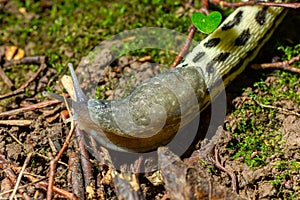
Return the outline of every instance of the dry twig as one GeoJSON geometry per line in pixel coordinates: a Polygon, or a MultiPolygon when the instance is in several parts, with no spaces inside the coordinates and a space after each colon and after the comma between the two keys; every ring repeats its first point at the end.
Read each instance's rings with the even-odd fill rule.
{"type": "Polygon", "coordinates": [[[58,100],[51,100],[49,101],[45,101],[35,104],[22,108],[17,109],[4,112],[0,113],[0,118],[9,116],[17,114],[28,111],[30,111],[46,107],[51,106],[62,102],[58,100]]]}
{"type": "Polygon", "coordinates": [[[17,60],[12,60],[7,62],[2,66],[6,67],[14,65],[27,64],[33,64],[40,65],[44,63],[45,63],[46,59],[46,57],[44,56],[31,56],[29,57],[25,57],[21,59],[17,60]]]}
{"type": "Polygon", "coordinates": [[[54,185],[55,168],[57,163],[62,155],[64,151],[65,151],[68,146],[73,135],[74,131],[76,127],[76,126],[73,121],[71,128],[71,129],[65,141],[63,146],[59,152],[55,157],[55,158],[50,161],[50,166],[49,177],[47,193],[47,200],[51,200],[52,198],[52,193],[54,185]]]}
{"type": "Polygon", "coordinates": [[[179,53],[176,57],[175,60],[170,67],[170,69],[172,69],[176,67],[180,62],[187,52],[190,46],[192,40],[195,33],[196,29],[194,25],[191,25],[189,28],[189,33],[185,42],[179,53]]]}
{"type": "Polygon", "coordinates": [[[80,155],[81,160],[81,164],[84,178],[84,182],[86,187],[92,187],[94,190],[95,188],[95,181],[93,177],[92,170],[92,164],[90,161],[88,152],[85,146],[84,140],[84,136],[81,130],[77,128],[76,128],[75,132],[77,139],[78,144],[80,151],[81,157],[80,155]]]}
{"type": "Polygon", "coordinates": [[[294,111],[279,107],[277,107],[270,105],[266,105],[256,100],[251,98],[254,101],[260,106],[264,108],[267,108],[277,110],[282,113],[288,115],[294,115],[300,117],[300,113],[294,112],[294,111]]]}
{"type": "Polygon", "coordinates": [[[234,192],[238,193],[237,183],[236,176],[236,175],[228,170],[224,167],[223,167],[219,161],[218,156],[218,150],[219,149],[215,148],[215,160],[216,164],[215,162],[216,167],[225,172],[231,177],[232,183],[232,188],[234,192]]]}
{"type": "Polygon", "coordinates": [[[75,195],[80,199],[85,199],[85,188],[83,187],[84,183],[84,181],[82,175],[82,169],[80,164],[80,160],[77,152],[71,152],[69,155],[68,167],[69,169],[68,177],[69,181],[68,181],[71,186],[72,184],[72,190],[75,195]]]}
{"type": "Polygon", "coordinates": [[[291,8],[295,9],[300,8],[300,3],[292,3],[274,2],[267,2],[251,0],[252,1],[238,2],[229,2],[222,0],[210,0],[210,3],[217,5],[220,5],[221,7],[234,8],[240,7],[242,6],[255,5],[272,6],[280,7],[291,8]]]}
{"type": "Polygon", "coordinates": [[[201,5],[200,12],[204,14],[209,15],[209,5],[210,1],[208,0],[202,0],[201,3],[201,5]]]}
{"type": "Polygon", "coordinates": [[[32,153],[29,153],[27,157],[28,158],[26,158],[21,170],[17,179],[17,181],[15,185],[14,189],[10,197],[10,200],[13,200],[18,189],[21,179],[25,169],[29,162],[31,157],[32,153]]]}
{"type": "Polygon", "coordinates": [[[298,55],[294,57],[288,61],[279,62],[271,63],[255,64],[251,65],[252,68],[257,69],[281,69],[296,73],[300,73],[300,68],[292,67],[291,65],[295,62],[299,61],[300,59],[300,54],[298,54],[298,55]]]}

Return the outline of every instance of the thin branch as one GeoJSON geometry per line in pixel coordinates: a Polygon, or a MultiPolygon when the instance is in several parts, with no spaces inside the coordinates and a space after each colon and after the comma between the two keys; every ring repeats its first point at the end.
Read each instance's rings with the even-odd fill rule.
{"type": "Polygon", "coordinates": [[[254,1],[254,0],[242,2],[227,2],[223,0],[210,0],[210,3],[217,5],[220,5],[221,7],[234,8],[240,7],[243,6],[255,5],[272,6],[280,7],[291,8],[295,9],[300,8],[300,3],[292,3],[274,2],[270,2],[254,1]]]}
{"type": "Polygon", "coordinates": [[[81,157],[80,155],[81,160],[81,164],[83,173],[85,186],[90,186],[95,187],[95,181],[93,177],[92,168],[92,164],[90,161],[89,155],[85,145],[84,142],[84,136],[81,130],[77,128],[76,128],[75,132],[77,139],[78,144],[80,151],[81,157]]]}
{"type": "Polygon", "coordinates": [[[85,198],[85,188],[83,187],[84,183],[83,176],[83,171],[80,163],[80,159],[77,151],[73,152],[72,151],[69,155],[68,166],[69,171],[68,176],[69,181],[68,181],[72,188],[72,191],[78,198],[83,199],[85,198]]]}
{"type": "Polygon", "coordinates": [[[271,6],[280,7],[289,8],[296,9],[300,8],[300,3],[291,3],[275,2],[257,2],[257,5],[271,6]]]}
{"type": "Polygon", "coordinates": [[[201,3],[201,5],[200,12],[206,15],[209,15],[210,11],[209,13],[209,2],[211,1],[207,0],[202,0],[201,3]]]}
{"type": "Polygon", "coordinates": [[[25,57],[21,59],[17,60],[14,60],[6,62],[3,66],[6,67],[14,65],[27,64],[31,64],[40,65],[46,61],[46,57],[44,56],[28,56],[30,57],[25,57]]]}
{"type": "Polygon", "coordinates": [[[236,179],[236,175],[228,170],[220,164],[218,157],[218,150],[219,149],[215,148],[215,158],[216,164],[215,162],[216,167],[225,172],[231,177],[232,183],[232,188],[234,192],[238,193],[237,183],[236,179]]]}
{"type": "Polygon", "coordinates": [[[9,116],[17,114],[28,111],[30,111],[46,107],[51,106],[62,102],[58,100],[51,100],[49,101],[44,101],[36,104],[30,105],[26,107],[17,109],[4,112],[0,113],[0,118],[9,116]]]}
{"type": "Polygon", "coordinates": [[[196,27],[193,25],[192,24],[189,28],[189,33],[185,42],[179,53],[170,67],[170,69],[172,69],[176,67],[180,62],[187,52],[189,48],[194,35],[196,30],[196,27]]]}
{"type": "Polygon", "coordinates": [[[56,165],[63,153],[67,148],[73,135],[74,131],[76,127],[75,123],[73,121],[72,124],[71,129],[65,141],[63,146],[59,152],[55,157],[55,158],[50,161],[50,168],[49,177],[47,193],[47,200],[51,200],[52,198],[52,194],[54,183],[55,169],[56,165]]]}
{"type": "Polygon", "coordinates": [[[273,106],[269,105],[262,104],[262,103],[252,98],[250,98],[254,101],[260,106],[264,108],[267,108],[277,110],[282,113],[288,115],[294,115],[300,117],[300,113],[295,112],[287,109],[273,106]]]}
{"type": "Polygon", "coordinates": [[[10,197],[10,200],[13,200],[17,191],[22,177],[25,169],[29,162],[31,157],[32,153],[29,153],[26,158],[21,170],[17,179],[17,181],[15,185],[14,189],[10,197]]]}
{"type": "Polygon", "coordinates": [[[19,144],[23,146],[24,144],[16,137],[11,133],[9,132],[7,133],[19,144]]]}
{"type": "Polygon", "coordinates": [[[252,68],[257,69],[281,69],[296,73],[300,73],[300,68],[292,67],[291,64],[300,60],[300,54],[298,54],[298,55],[294,57],[288,61],[279,62],[271,63],[255,64],[251,65],[252,68]]]}
{"type": "MultiPolygon", "coordinates": [[[[42,158],[47,160],[51,160],[51,158],[37,152],[36,155],[42,158]]],[[[69,166],[64,162],[60,161],[58,161],[58,162],[58,163],[63,165],[67,167],[69,166]]]]}

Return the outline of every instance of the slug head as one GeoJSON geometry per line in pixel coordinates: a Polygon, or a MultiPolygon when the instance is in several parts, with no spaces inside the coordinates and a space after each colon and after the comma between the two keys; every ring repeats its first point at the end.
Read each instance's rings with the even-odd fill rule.
{"type": "Polygon", "coordinates": [[[90,119],[87,105],[88,99],[81,89],[74,70],[73,66],[70,62],[68,65],[71,75],[73,83],[73,85],[75,93],[75,100],[70,99],[53,93],[47,93],[47,95],[53,98],[61,101],[64,102],[66,101],[71,108],[72,109],[73,119],[78,123],[79,127],[84,127],[87,125],[84,123],[89,123],[90,119]]]}
{"type": "Polygon", "coordinates": [[[117,150],[120,151],[127,151],[121,148],[120,148],[116,145],[112,144],[107,138],[105,134],[106,134],[102,129],[91,117],[91,113],[90,111],[96,109],[93,107],[91,108],[87,105],[89,105],[89,100],[86,96],[81,89],[74,70],[72,64],[69,63],[68,65],[71,75],[72,78],[75,95],[75,100],[70,99],[53,93],[47,93],[47,95],[51,97],[59,100],[63,102],[65,102],[66,101],[71,108],[73,116],[72,116],[78,126],[78,128],[88,134],[93,136],[96,141],[100,144],[111,149],[117,150]]]}

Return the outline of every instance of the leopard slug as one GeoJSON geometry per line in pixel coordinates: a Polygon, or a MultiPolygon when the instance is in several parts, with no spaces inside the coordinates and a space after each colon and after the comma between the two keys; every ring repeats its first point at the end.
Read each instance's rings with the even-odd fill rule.
{"type": "MultiPolygon", "coordinates": [[[[73,67],[69,65],[76,95],[76,101],[70,100],[73,115],[80,129],[93,136],[97,142],[107,148],[118,151],[131,152],[146,152],[154,150],[158,147],[169,143],[177,132],[179,128],[190,122],[194,118],[223,90],[222,83],[226,86],[243,71],[247,64],[255,57],[262,46],[269,38],[286,13],[283,8],[277,7],[253,6],[245,6],[237,9],[212,33],[192,50],[177,67],[170,71],[156,76],[139,86],[128,96],[120,100],[101,100],[89,99],[85,96],[78,83],[73,67]]],[[[64,99],[58,95],[50,93],[49,95],[62,101],[64,99]]]]}

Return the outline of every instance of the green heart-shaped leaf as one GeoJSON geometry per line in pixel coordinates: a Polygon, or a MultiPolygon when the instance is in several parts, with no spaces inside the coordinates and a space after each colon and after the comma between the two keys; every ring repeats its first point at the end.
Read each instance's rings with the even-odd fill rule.
{"type": "Polygon", "coordinates": [[[198,30],[206,34],[208,34],[212,32],[217,28],[220,23],[222,19],[222,16],[220,12],[215,11],[213,12],[212,12],[207,16],[201,13],[197,12],[192,14],[192,22],[198,30]]]}

